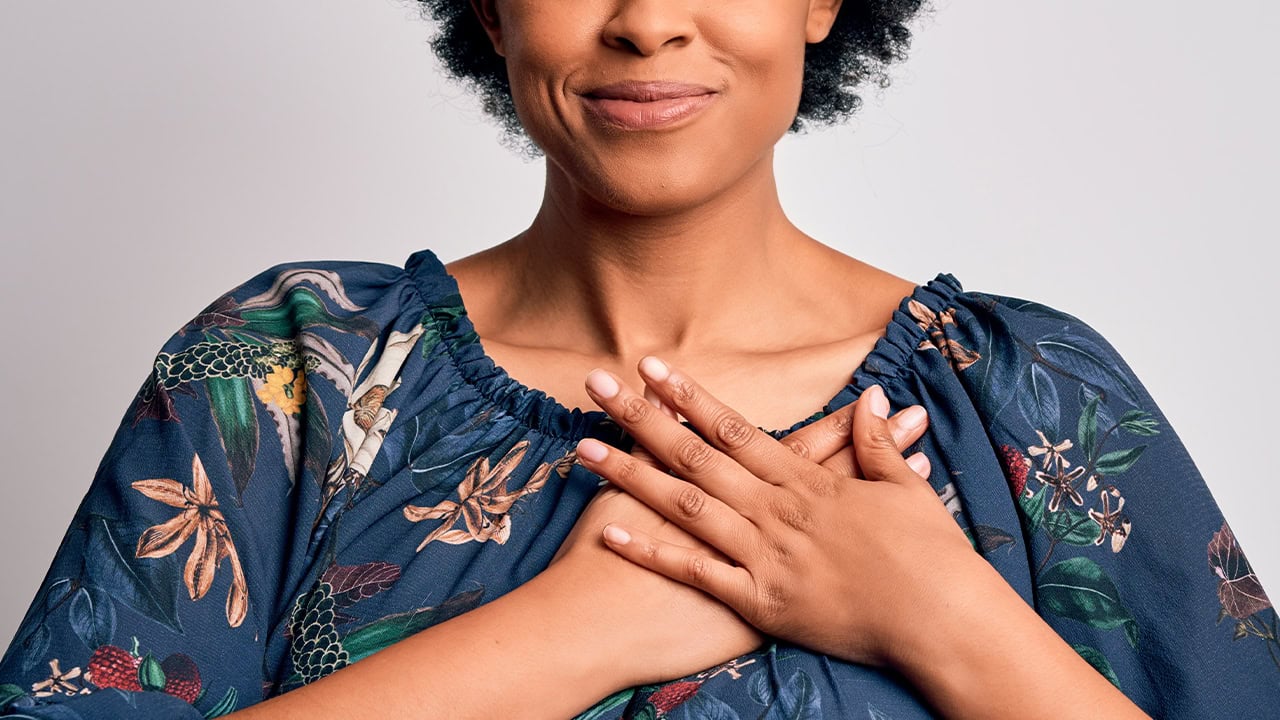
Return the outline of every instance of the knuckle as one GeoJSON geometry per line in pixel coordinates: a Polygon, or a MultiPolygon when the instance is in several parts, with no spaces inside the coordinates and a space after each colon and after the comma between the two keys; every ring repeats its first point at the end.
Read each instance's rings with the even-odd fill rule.
{"type": "Polygon", "coordinates": [[[763,583],[760,589],[760,595],[759,599],[762,615],[767,618],[775,618],[781,615],[788,603],[788,594],[784,585],[776,580],[770,580],[763,583]]]}
{"type": "Polygon", "coordinates": [[[722,446],[732,450],[738,450],[748,445],[752,440],[754,433],[754,428],[750,427],[737,413],[727,412],[715,422],[715,433],[722,446]]]}
{"type": "Polygon", "coordinates": [[[848,412],[839,412],[831,416],[829,424],[830,430],[833,434],[843,436],[848,435],[852,428],[852,414],[848,412]]]}
{"type": "Polygon", "coordinates": [[[632,457],[626,457],[618,464],[616,475],[616,480],[624,486],[629,486],[634,484],[639,478],[642,462],[632,457]]]}
{"type": "Polygon", "coordinates": [[[674,500],[674,508],[680,517],[686,520],[695,520],[703,515],[707,507],[706,493],[694,485],[686,484],[677,491],[674,500]]]}
{"type": "Polygon", "coordinates": [[[806,476],[805,483],[809,490],[815,495],[821,497],[830,497],[835,495],[837,491],[837,482],[832,478],[824,474],[813,473],[806,476]]]}
{"type": "Polygon", "coordinates": [[[692,382],[686,379],[681,378],[671,381],[671,390],[673,399],[682,407],[688,407],[697,400],[699,394],[696,385],[692,382]]]}
{"type": "Polygon", "coordinates": [[[793,556],[792,548],[786,543],[773,539],[768,542],[767,548],[773,558],[781,564],[789,564],[793,556]]]}
{"type": "Polygon", "coordinates": [[[651,540],[649,540],[643,543],[639,551],[640,558],[647,564],[651,564],[656,562],[659,552],[659,548],[657,544],[651,540]]]}
{"type": "Polygon", "coordinates": [[[811,512],[801,503],[794,499],[775,499],[772,504],[773,515],[778,521],[790,528],[802,533],[807,533],[813,528],[813,518],[811,512]]]}
{"type": "Polygon", "coordinates": [[[883,426],[878,426],[870,431],[868,439],[874,449],[882,451],[897,451],[897,443],[890,432],[883,426]]]}
{"type": "Polygon", "coordinates": [[[712,449],[704,442],[695,436],[689,436],[680,442],[676,449],[675,459],[680,471],[686,474],[693,474],[703,471],[712,463],[714,456],[712,449]]]}
{"type": "Polygon", "coordinates": [[[624,402],[622,410],[623,420],[626,424],[640,424],[645,422],[649,419],[656,408],[647,401],[641,397],[634,396],[629,398],[624,402]]]}
{"type": "Polygon", "coordinates": [[[810,459],[812,455],[812,449],[809,443],[802,438],[794,437],[787,437],[780,442],[793,452],[797,456],[804,459],[810,459]]]}
{"type": "Polygon", "coordinates": [[[709,564],[706,558],[697,553],[691,553],[685,560],[684,574],[688,582],[695,585],[700,585],[705,582],[709,574],[709,564]]]}

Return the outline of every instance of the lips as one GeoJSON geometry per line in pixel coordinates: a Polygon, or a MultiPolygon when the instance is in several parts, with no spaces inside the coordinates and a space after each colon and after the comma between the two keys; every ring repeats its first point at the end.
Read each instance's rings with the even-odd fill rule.
{"type": "Polygon", "coordinates": [[[625,81],[593,89],[581,95],[585,105],[592,115],[607,125],[624,130],[653,130],[671,126],[698,113],[714,101],[718,94],[713,89],[700,85],[668,81],[625,81]]]}

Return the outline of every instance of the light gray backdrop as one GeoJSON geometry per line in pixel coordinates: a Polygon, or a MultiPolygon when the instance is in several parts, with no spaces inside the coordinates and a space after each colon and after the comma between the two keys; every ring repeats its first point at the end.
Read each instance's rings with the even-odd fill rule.
{"type": "MultiPolygon", "coordinates": [[[[0,364],[6,398],[0,449],[0,641],[8,645],[109,439],[161,343],[207,302],[277,261],[366,258],[398,264],[418,247],[433,247],[447,262],[521,230],[539,201],[541,169],[502,148],[468,96],[441,79],[427,45],[431,29],[401,0],[51,2],[8,0],[0,4],[0,303],[6,320],[0,364]]],[[[1280,4],[1249,0],[1217,5],[1163,0],[986,0],[972,2],[936,1],[937,13],[917,24],[915,48],[888,91],[872,91],[860,120],[844,128],[784,141],[779,160],[785,204],[801,228],[839,248],[920,282],[949,270],[971,289],[1028,297],[1068,310],[1096,326],[1127,357],[1181,433],[1250,558],[1273,594],[1280,586],[1280,536],[1275,521],[1276,367],[1272,251],[1277,160],[1274,38],[1280,35],[1280,4]]]]}

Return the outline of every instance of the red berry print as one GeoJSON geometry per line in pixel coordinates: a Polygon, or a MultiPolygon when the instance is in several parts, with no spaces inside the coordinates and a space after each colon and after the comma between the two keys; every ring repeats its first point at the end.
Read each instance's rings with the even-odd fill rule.
{"type": "Polygon", "coordinates": [[[693,681],[683,681],[667,684],[648,698],[648,702],[655,708],[657,717],[661,718],[669,712],[685,702],[697,693],[702,683],[693,681]]]}
{"type": "Polygon", "coordinates": [[[114,688],[133,691],[142,691],[138,678],[138,669],[141,658],[120,647],[111,645],[103,645],[93,652],[88,667],[88,679],[100,688],[114,688]]]}
{"type": "Polygon", "coordinates": [[[198,668],[192,658],[182,653],[175,653],[168,656],[162,661],[161,665],[165,678],[164,692],[182,699],[189,703],[194,703],[200,692],[201,684],[198,668]]]}
{"type": "Polygon", "coordinates": [[[1031,464],[1029,460],[1015,447],[1008,445],[1001,446],[1002,461],[1006,472],[1006,476],[1014,497],[1021,496],[1025,489],[1027,477],[1031,464]]]}

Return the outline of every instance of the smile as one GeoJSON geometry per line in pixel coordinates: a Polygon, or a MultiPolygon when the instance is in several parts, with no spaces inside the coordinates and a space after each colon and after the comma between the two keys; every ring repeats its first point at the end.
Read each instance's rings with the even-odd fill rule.
{"type": "Polygon", "coordinates": [[[597,88],[581,95],[585,105],[589,112],[607,125],[626,130],[652,130],[670,127],[698,113],[713,102],[718,95],[715,91],[704,86],[670,82],[638,82],[630,81],[597,88]]]}

